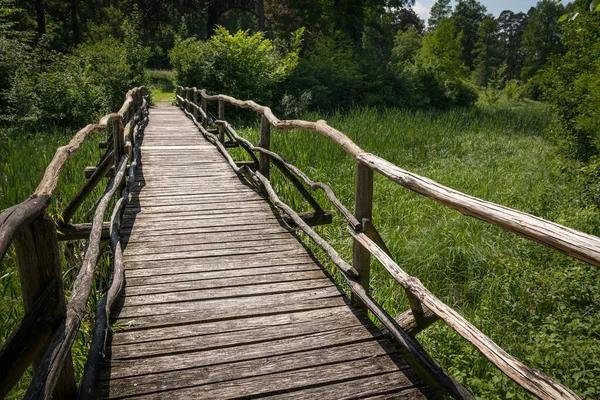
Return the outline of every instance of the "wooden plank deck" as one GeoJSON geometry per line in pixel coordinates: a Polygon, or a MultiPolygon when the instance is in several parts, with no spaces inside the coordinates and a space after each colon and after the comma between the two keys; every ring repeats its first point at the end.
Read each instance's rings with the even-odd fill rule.
{"type": "Polygon", "coordinates": [[[239,179],[213,145],[205,141],[191,121],[175,106],[159,106],[152,108],[142,145],[142,166],[135,173],[141,185],[125,212],[122,230],[126,273],[126,289],[111,322],[125,328],[112,337],[103,369],[100,393],[102,398],[155,398],[183,399],[275,398],[312,399],[376,398],[415,399],[431,398],[429,391],[399,357],[392,347],[362,313],[350,307],[338,288],[289,228],[284,225],[265,200],[239,179]]]}

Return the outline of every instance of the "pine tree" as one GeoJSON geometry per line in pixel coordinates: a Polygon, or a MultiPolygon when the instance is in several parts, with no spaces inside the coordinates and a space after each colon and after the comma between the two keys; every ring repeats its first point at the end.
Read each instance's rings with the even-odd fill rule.
{"type": "Polygon", "coordinates": [[[438,25],[440,20],[443,18],[449,17],[453,8],[450,5],[450,0],[437,0],[435,4],[432,7],[430,11],[430,17],[428,20],[428,28],[430,32],[435,30],[438,25]]]}

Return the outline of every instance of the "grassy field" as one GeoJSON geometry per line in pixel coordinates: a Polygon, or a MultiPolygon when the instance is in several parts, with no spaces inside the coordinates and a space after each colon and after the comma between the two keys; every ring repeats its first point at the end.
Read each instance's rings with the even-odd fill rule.
{"type": "MultiPolygon", "coordinates": [[[[600,274],[598,269],[570,259],[557,252],[475,219],[465,217],[382,178],[375,176],[374,222],[400,266],[417,277],[439,297],[457,310],[509,352],[529,365],[548,373],[586,398],[600,398],[600,274]]],[[[546,218],[596,235],[600,234],[600,220],[596,207],[583,201],[584,191],[579,182],[563,172],[553,144],[544,138],[543,132],[551,113],[539,105],[524,103],[517,107],[480,107],[447,111],[356,110],[331,116],[307,115],[305,119],[316,120],[323,117],[333,126],[346,133],[360,146],[402,167],[469,194],[546,218]]],[[[527,398],[527,394],[501,374],[465,341],[442,323],[437,323],[418,337],[432,356],[481,399],[527,398]]],[[[315,133],[277,131],[272,134],[272,148],[317,180],[330,184],[342,202],[352,209],[354,202],[354,164],[338,146],[315,133]]],[[[409,308],[402,289],[377,263],[373,261],[371,288],[375,297],[393,316],[409,308]]],[[[351,260],[351,241],[340,216],[335,216],[332,225],[317,228],[321,235],[333,244],[347,260],[351,260]]],[[[282,175],[274,174],[274,187],[297,210],[310,210],[282,175]]],[[[254,142],[258,142],[259,126],[238,131],[254,142]]],[[[320,203],[329,207],[325,196],[320,195],[320,203]]]]}
{"type": "MultiPolygon", "coordinates": [[[[573,261],[554,251],[474,219],[463,216],[381,178],[375,177],[374,223],[386,241],[398,264],[417,277],[440,298],[456,309],[509,352],[526,363],[550,374],[588,399],[600,398],[600,273],[597,268],[573,261]]],[[[402,167],[469,194],[525,211],[596,235],[600,234],[600,219],[596,208],[585,201],[582,184],[564,172],[565,163],[559,161],[552,143],[544,138],[543,130],[549,121],[550,113],[537,105],[524,103],[521,107],[481,107],[443,111],[418,111],[357,109],[347,113],[328,116],[306,115],[305,119],[327,118],[329,123],[347,134],[360,146],[402,167]]],[[[50,132],[27,135],[0,132],[0,209],[24,200],[35,188],[56,148],[70,139],[71,133],[50,132]]],[[[418,336],[432,356],[482,399],[527,398],[526,394],[497,371],[469,345],[440,322],[418,336]]],[[[314,133],[298,131],[273,131],[271,147],[316,179],[331,184],[339,198],[351,209],[354,202],[354,164],[336,145],[314,133]]],[[[0,344],[4,341],[22,315],[18,278],[11,251],[0,266],[0,344]]],[[[94,164],[99,154],[97,143],[101,137],[93,137],[66,167],[50,213],[55,215],[74,194],[83,181],[83,167],[94,164]]],[[[377,300],[394,316],[408,308],[403,290],[373,261],[372,291],[377,300]]],[[[341,217],[335,214],[333,224],[317,228],[321,235],[332,243],[347,260],[351,260],[351,242],[341,217]]],[[[282,198],[298,210],[309,209],[283,177],[275,173],[272,182],[282,198]]],[[[66,287],[72,279],[82,248],[63,247],[66,287]]],[[[73,353],[78,373],[83,366],[90,326],[87,321],[73,353]]],[[[258,125],[237,129],[240,133],[257,143],[259,132],[258,125]]],[[[74,222],[88,220],[92,202],[83,205],[74,222]]],[[[169,88],[156,84],[154,98],[169,98],[169,88]]],[[[11,397],[20,399],[28,379],[26,375],[11,397]]],[[[328,206],[325,196],[318,194],[321,204],[328,206]]],[[[98,290],[104,284],[102,276],[98,281],[98,290]]],[[[90,312],[95,304],[94,297],[90,303],[90,312]]]]}

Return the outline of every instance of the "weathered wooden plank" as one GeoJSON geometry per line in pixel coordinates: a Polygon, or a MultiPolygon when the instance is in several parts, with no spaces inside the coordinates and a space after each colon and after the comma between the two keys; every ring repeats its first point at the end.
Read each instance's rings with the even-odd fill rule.
{"type": "Polygon", "coordinates": [[[123,307],[113,319],[122,323],[132,323],[131,329],[146,329],[150,327],[166,326],[182,324],[188,324],[201,321],[208,321],[274,314],[284,312],[307,310],[328,307],[345,304],[338,290],[332,287],[328,288],[298,292],[270,294],[259,296],[247,297],[244,302],[234,298],[196,301],[181,303],[171,303],[145,306],[123,307]]]}
{"type": "Polygon", "coordinates": [[[110,365],[110,377],[115,378],[132,376],[184,369],[235,361],[239,361],[301,351],[333,347],[337,345],[355,343],[361,341],[373,340],[374,334],[361,325],[351,327],[331,330],[297,337],[293,340],[283,339],[227,348],[220,348],[203,351],[128,360],[111,360],[110,365]]]}
{"type": "Polygon", "coordinates": [[[205,384],[271,374],[278,372],[292,371],[297,369],[299,361],[302,361],[302,366],[307,367],[332,364],[352,360],[365,358],[364,353],[374,356],[387,354],[385,342],[367,341],[352,344],[262,358],[245,361],[237,361],[206,367],[175,371],[168,371],[155,374],[116,379],[112,380],[109,385],[107,381],[104,382],[102,397],[108,397],[117,398],[175,389],[184,386],[199,386],[205,384]]]}
{"type": "Polygon", "coordinates": [[[144,261],[145,262],[150,261],[169,260],[173,261],[175,260],[196,258],[211,257],[218,257],[232,255],[254,255],[254,254],[287,252],[301,254],[307,251],[294,242],[289,243],[291,244],[262,245],[232,248],[209,250],[197,250],[186,252],[180,252],[174,251],[166,253],[153,254],[150,250],[149,254],[138,254],[128,256],[128,262],[144,261]]]}
{"type": "Polygon", "coordinates": [[[133,231],[131,226],[125,228],[122,237],[126,240],[151,238],[152,237],[185,235],[224,232],[258,232],[262,230],[266,231],[268,230],[284,232],[288,230],[289,228],[279,224],[274,224],[269,221],[260,221],[253,223],[246,223],[227,225],[188,227],[167,227],[157,226],[149,229],[145,229],[138,227],[133,231]]]}
{"type": "Polygon", "coordinates": [[[204,290],[208,289],[212,290],[222,288],[230,288],[248,285],[269,284],[317,279],[321,279],[325,277],[322,271],[313,269],[308,271],[297,271],[285,273],[282,272],[248,277],[249,276],[220,278],[182,281],[150,284],[146,283],[142,285],[133,286],[128,284],[127,296],[175,292],[189,290],[204,290]]]}
{"type": "Polygon", "coordinates": [[[258,247],[262,246],[266,248],[269,246],[297,244],[298,239],[290,235],[286,237],[269,239],[267,238],[257,239],[235,240],[229,237],[227,242],[222,242],[186,244],[174,244],[170,246],[145,246],[127,247],[124,253],[129,257],[137,255],[171,253],[217,250],[221,249],[228,250],[233,247],[239,248],[258,247]]]}
{"type": "Polygon", "coordinates": [[[173,205],[198,204],[218,204],[243,203],[264,202],[264,199],[257,196],[252,196],[246,193],[234,193],[236,194],[222,195],[196,195],[190,194],[186,196],[171,196],[167,197],[163,196],[151,197],[145,197],[141,203],[139,198],[134,198],[129,202],[131,207],[142,205],[149,208],[156,206],[173,205]]]}
{"type": "Polygon", "coordinates": [[[388,356],[378,356],[373,358],[342,362],[334,365],[319,366],[263,376],[240,379],[233,382],[221,382],[213,384],[175,390],[164,393],[141,396],[138,398],[157,398],[165,396],[170,396],[183,398],[216,399],[228,399],[257,396],[268,398],[268,394],[277,394],[272,398],[328,398],[332,399],[351,398],[375,391],[380,380],[375,378],[386,377],[385,382],[393,382],[396,389],[401,390],[415,387],[413,383],[388,356]],[[346,384],[338,385],[333,392],[328,386],[341,381],[346,384]],[[298,397],[297,390],[312,389],[298,397]],[[321,390],[314,389],[315,385],[321,390]],[[316,392],[320,395],[315,396],[316,392]]]}
{"type": "Polygon", "coordinates": [[[186,269],[187,271],[192,270],[198,271],[203,270],[211,270],[216,271],[228,269],[233,269],[252,268],[258,266],[281,265],[291,263],[298,263],[315,262],[307,252],[300,252],[295,250],[284,252],[277,252],[277,257],[274,257],[272,252],[266,252],[254,254],[251,259],[245,254],[240,254],[209,258],[200,258],[178,259],[175,263],[168,260],[144,261],[135,261],[125,260],[126,269],[131,270],[137,270],[141,269],[145,270],[152,271],[156,268],[163,268],[168,266],[173,271],[184,271],[183,267],[189,266],[194,269],[186,269]]]}
{"type": "MultiPolygon", "coordinates": [[[[127,345],[161,340],[165,338],[175,339],[196,336],[201,336],[237,332],[243,332],[254,329],[271,327],[274,331],[279,326],[296,324],[340,318],[353,312],[343,304],[331,307],[294,312],[288,312],[248,318],[220,320],[209,322],[199,322],[190,324],[129,331],[125,330],[114,336],[111,346],[127,345]]],[[[322,321],[320,325],[325,325],[322,321]]]]}
{"type": "Polygon", "coordinates": [[[155,304],[165,304],[186,302],[190,301],[211,300],[229,298],[237,298],[239,302],[247,301],[243,297],[258,296],[281,293],[293,293],[307,290],[320,289],[331,287],[331,281],[325,277],[316,278],[291,282],[263,283],[234,287],[206,288],[201,287],[195,288],[193,283],[184,283],[179,287],[174,286],[172,290],[167,292],[161,291],[151,291],[147,294],[140,293],[137,289],[133,295],[130,295],[128,287],[124,292],[124,308],[129,307],[143,306],[155,304]]]}
{"type": "Polygon", "coordinates": [[[173,216],[209,215],[222,214],[237,214],[245,212],[255,212],[260,211],[266,213],[272,212],[272,209],[264,202],[244,202],[240,203],[225,203],[221,205],[216,205],[215,203],[201,204],[165,205],[156,205],[150,206],[144,205],[143,207],[135,206],[130,207],[125,210],[125,217],[146,217],[160,216],[163,214],[178,214],[173,216]]]}
{"type": "Polygon", "coordinates": [[[165,247],[175,245],[182,245],[195,244],[202,242],[207,244],[212,243],[221,243],[223,239],[235,241],[267,240],[271,239],[290,238],[290,232],[279,227],[277,227],[267,231],[259,230],[224,232],[212,232],[200,234],[170,235],[151,237],[147,237],[139,239],[129,238],[123,243],[130,249],[140,246],[146,247],[150,245],[154,247],[165,247]]]}
{"type": "Polygon", "coordinates": [[[184,227],[190,224],[194,224],[198,221],[225,220],[223,219],[235,218],[239,221],[245,219],[246,221],[261,220],[286,221],[271,211],[256,209],[244,210],[235,209],[210,212],[193,212],[195,211],[177,213],[145,214],[138,216],[131,215],[124,219],[124,225],[134,227],[153,227],[162,226],[163,222],[172,224],[177,223],[184,227]]]}
{"type": "Polygon", "coordinates": [[[275,329],[271,326],[251,328],[246,329],[242,332],[237,331],[229,332],[218,332],[208,335],[202,334],[176,338],[165,336],[155,341],[138,343],[130,343],[111,346],[111,360],[125,360],[168,355],[178,353],[198,352],[216,349],[231,348],[269,341],[289,339],[293,341],[296,337],[352,327],[362,326],[362,322],[355,318],[351,318],[350,311],[335,317],[330,316],[325,320],[310,320],[304,322],[277,326],[275,329]]]}
{"type": "Polygon", "coordinates": [[[265,267],[248,267],[240,264],[240,268],[216,271],[212,270],[199,272],[192,266],[194,272],[188,272],[184,269],[168,267],[162,271],[158,268],[150,270],[128,270],[127,284],[129,288],[139,286],[159,284],[174,282],[181,282],[201,280],[223,279],[249,277],[255,278],[261,280],[264,276],[311,271],[323,271],[317,266],[311,262],[297,264],[265,267]],[[141,272],[147,275],[134,275],[141,272]]]}
{"type": "Polygon", "coordinates": [[[157,230],[163,231],[168,230],[176,230],[200,228],[206,229],[223,227],[240,226],[250,227],[256,225],[265,225],[268,223],[275,225],[281,220],[273,215],[259,215],[253,218],[253,216],[237,215],[235,216],[231,215],[226,219],[219,215],[215,216],[205,216],[205,218],[199,218],[183,221],[161,221],[160,223],[139,221],[133,222],[129,226],[125,220],[122,228],[125,234],[135,228],[135,233],[141,233],[150,230],[152,231],[157,230]]]}

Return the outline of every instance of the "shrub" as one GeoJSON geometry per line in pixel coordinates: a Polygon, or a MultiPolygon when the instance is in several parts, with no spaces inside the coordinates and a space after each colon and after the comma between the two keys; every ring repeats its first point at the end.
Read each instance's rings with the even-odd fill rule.
{"type": "Polygon", "coordinates": [[[517,80],[511,80],[506,83],[503,93],[507,101],[511,102],[520,100],[522,96],[523,92],[523,88],[519,84],[517,80]]]}
{"type": "Polygon", "coordinates": [[[284,54],[276,48],[270,40],[265,38],[264,33],[260,32],[250,36],[247,31],[239,31],[232,35],[224,27],[218,27],[215,35],[206,42],[193,38],[178,41],[174,47],[169,53],[170,60],[175,70],[177,82],[180,85],[207,89],[209,92],[227,94],[243,99],[252,99],[260,103],[270,101],[275,86],[284,80],[294,69],[298,62],[298,51],[303,30],[297,31],[293,37],[290,51],[284,54]]]}
{"type": "Polygon", "coordinates": [[[454,79],[450,80],[446,80],[444,83],[445,91],[445,96],[453,105],[462,106],[469,106],[473,104],[477,101],[478,96],[476,90],[471,86],[470,86],[463,81],[459,79],[454,79]]]}
{"type": "Polygon", "coordinates": [[[22,65],[16,72],[12,80],[12,86],[7,95],[9,106],[8,119],[28,125],[55,125],[76,127],[84,125],[105,113],[117,111],[124,99],[124,95],[130,88],[144,83],[145,78],[143,66],[150,53],[146,51],[133,52],[131,47],[113,38],[108,38],[100,42],[92,44],[83,44],[76,48],[73,54],[68,55],[57,53],[43,54],[39,57],[45,59],[44,64],[36,61],[22,65]]]}

